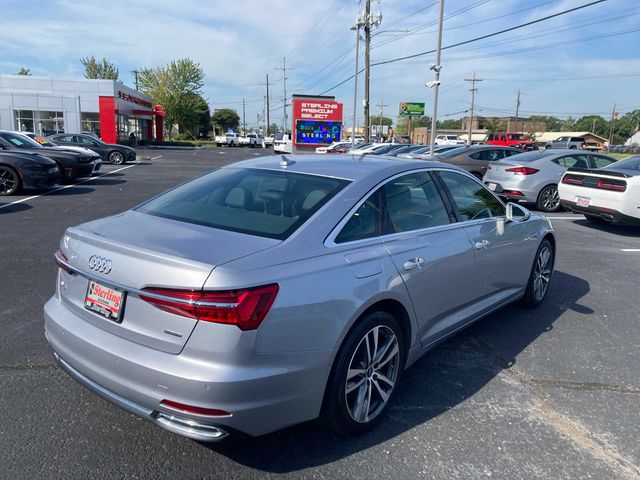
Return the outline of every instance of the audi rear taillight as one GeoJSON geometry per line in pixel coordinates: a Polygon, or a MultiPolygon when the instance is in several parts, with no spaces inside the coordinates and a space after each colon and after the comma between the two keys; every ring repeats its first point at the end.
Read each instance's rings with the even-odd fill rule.
{"type": "Polygon", "coordinates": [[[597,181],[597,188],[610,190],[617,191],[626,191],[626,182],[622,181],[610,180],[606,180],[602,179],[597,181]]]}
{"type": "Polygon", "coordinates": [[[55,261],[59,268],[70,274],[71,274],[75,273],[67,266],[68,260],[68,258],[64,254],[59,248],[54,255],[54,257],[55,261]]]}
{"type": "Polygon", "coordinates": [[[510,172],[515,174],[513,175],[529,175],[537,173],[539,170],[534,168],[528,167],[515,167],[511,168],[505,169],[506,172],[510,172]]]}
{"type": "Polygon", "coordinates": [[[150,287],[143,289],[148,295],[141,294],[139,298],[164,311],[174,314],[208,322],[230,324],[235,325],[242,330],[253,330],[258,328],[268,313],[277,295],[279,287],[276,283],[264,286],[240,290],[218,291],[199,291],[150,287]]]}

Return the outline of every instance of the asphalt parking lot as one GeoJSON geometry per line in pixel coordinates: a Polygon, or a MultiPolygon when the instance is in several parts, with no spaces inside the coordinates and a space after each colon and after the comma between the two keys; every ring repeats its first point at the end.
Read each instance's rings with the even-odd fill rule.
{"type": "Polygon", "coordinates": [[[53,292],[56,268],[51,258],[66,227],[122,211],[174,185],[228,162],[263,154],[263,149],[220,149],[139,151],[140,162],[123,166],[106,165],[100,177],[51,191],[30,192],[22,197],[0,198],[0,271],[2,275],[0,297],[0,406],[3,416],[0,431],[0,478],[324,478],[498,478],[511,479],[640,478],[640,314],[638,308],[640,276],[640,229],[591,225],[578,215],[562,213],[552,215],[558,241],[556,269],[545,304],[535,311],[508,306],[431,351],[405,374],[387,418],[372,433],[356,438],[343,438],[327,432],[316,421],[259,438],[244,438],[208,446],[171,434],[116,408],[74,382],[57,368],[43,334],[42,306],[53,292]]]}

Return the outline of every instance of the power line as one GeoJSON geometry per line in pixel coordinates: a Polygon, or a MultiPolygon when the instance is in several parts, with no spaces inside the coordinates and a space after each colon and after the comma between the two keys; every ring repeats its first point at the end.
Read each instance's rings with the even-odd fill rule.
{"type": "MultiPolygon", "coordinates": [[[[519,29],[554,18],[586,8],[607,1],[605,0],[597,0],[586,4],[569,9],[512,27],[488,34],[477,37],[450,45],[441,48],[444,50],[453,48],[502,34],[519,29]]],[[[422,52],[415,54],[388,60],[374,63],[370,66],[376,66],[393,63],[408,59],[426,55],[435,52],[435,50],[429,50],[431,51],[422,52]]],[[[352,79],[355,76],[353,75],[321,93],[323,94],[327,93],[342,85],[352,79]]]]}

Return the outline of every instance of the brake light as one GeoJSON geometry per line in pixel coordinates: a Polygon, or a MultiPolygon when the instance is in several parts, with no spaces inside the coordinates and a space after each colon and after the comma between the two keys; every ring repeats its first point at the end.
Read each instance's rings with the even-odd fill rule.
{"type": "Polygon", "coordinates": [[[140,295],[141,299],[164,311],[174,314],[209,322],[235,325],[242,330],[253,330],[258,328],[268,313],[277,295],[279,287],[276,283],[264,286],[241,290],[219,291],[201,291],[159,288],[151,287],[143,289],[153,295],[140,295]]]}
{"type": "Polygon", "coordinates": [[[517,196],[523,196],[522,192],[518,191],[508,190],[504,190],[504,191],[500,193],[504,195],[517,196]]]}
{"type": "Polygon", "coordinates": [[[231,414],[226,411],[218,409],[213,409],[189,405],[165,399],[160,402],[161,405],[188,413],[192,413],[200,415],[215,416],[230,416],[231,414]]]}
{"type": "Polygon", "coordinates": [[[576,185],[583,185],[584,181],[584,178],[575,176],[568,175],[564,175],[566,176],[562,179],[562,183],[576,185]]]}
{"type": "Polygon", "coordinates": [[[539,170],[534,168],[526,167],[515,167],[513,168],[509,168],[504,170],[507,172],[511,172],[515,174],[516,175],[528,175],[537,173],[539,170]]]}
{"type": "Polygon", "coordinates": [[[619,182],[604,180],[598,180],[597,187],[598,188],[617,191],[625,191],[626,189],[626,183],[624,182],[619,182]]]}
{"type": "Polygon", "coordinates": [[[74,274],[73,270],[70,269],[66,264],[68,263],[68,259],[60,249],[58,249],[54,255],[54,259],[58,267],[69,274],[74,274]]]}

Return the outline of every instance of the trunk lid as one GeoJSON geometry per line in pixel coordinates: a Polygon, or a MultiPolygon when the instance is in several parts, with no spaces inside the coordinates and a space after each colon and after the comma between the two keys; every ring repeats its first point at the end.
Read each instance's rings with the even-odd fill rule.
{"type": "Polygon", "coordinates": [[[72,268],[79,270],[82,274],[70,274],[61,269],[59,289],[61,299],[68,308],[88,322],[111,333],[149,347],[175,354],[179,354],[198,321],[163,311],[139,298],[139,291],[149,287],[201,290],[212,270],[219,265],[272,247],[282,242],[277,240],[252,236],[171,220],[133,211],[129,211],[119,215],[95,221],[67,230],[63,239],[61,249],[72,268]],[[109,318],[86,308],[85,303],[90,285],[94,292],[97,284],[91,282],[98,282],[99,291],[111,289],[124,294],[118,309],[119,318],[109,318]]]}
{"type": "Polygon", "coordinates": [[[515,176],[512,172],[506,172],[507,167],[508,168],[527,166],[522,164],[522,162],[517,162],[516,160],[512,160],[502,159],[504,160],[489,162],[489,167],[490,167],[487,171],[485,179],[486,181],[493,180],[498,180],[496,181],[511,179],[515,176]]]}

